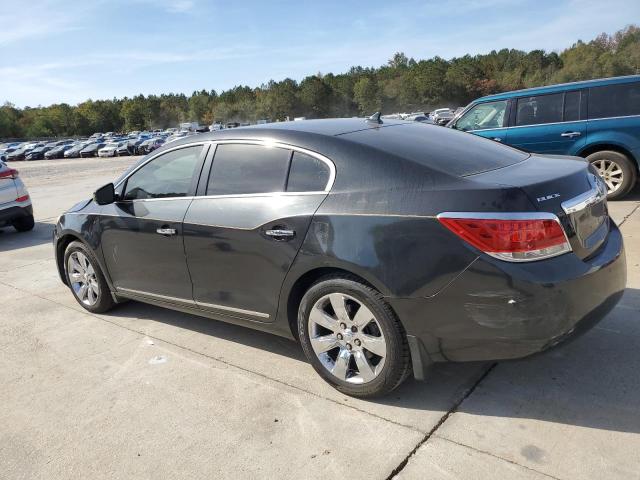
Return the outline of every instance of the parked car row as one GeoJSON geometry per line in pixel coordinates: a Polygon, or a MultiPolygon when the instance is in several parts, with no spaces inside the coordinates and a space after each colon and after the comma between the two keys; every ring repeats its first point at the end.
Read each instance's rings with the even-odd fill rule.
{"type": "Polygon", "coordinates": [[[429,112],[423,111],[408,113],[400,113],[384,115],[380,118],[387,119],[392,119],[414,121],[439,125],[446,125],[455,115],[459,111],[463,108],[452,109],[450,108],[440,108],[429,112]]]}
{"type": "Polygon", "coordinates": [[[69,158],[104,157],[109,157],[131,155],[143,155],[151,152],[164,144],[197,133],[194,131],[171,128],[166,130],[155,130],[151,132],[132,131],[127,134],[119,135],[112,132],[102,133],[96,133],[85,139],[67,139],[49,142],[15,142],[0,144],[0,161],[13,161],[69,158]]]}

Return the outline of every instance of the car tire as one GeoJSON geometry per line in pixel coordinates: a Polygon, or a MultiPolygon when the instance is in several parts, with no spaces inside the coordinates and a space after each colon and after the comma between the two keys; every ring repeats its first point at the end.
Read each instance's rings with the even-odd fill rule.
{"type": "Polygon", "coordinates": [[[586,158],[598,171],[600,175],[605,182],[608,191],[607,198],[610,200],[616,200],[622,198],[632,190],[636,183],[637,177],[637,171],[636,167],[628,157],[620,152],[608,150],[603,150],[589,154],[586,158]],[[612,186],[616,188],[612,190],[612,186]]]}
{"type": "Polygon", "coordinates": [[[67,283],[75,298],[82,307],[93,313],[103,313],[108,311],[116,305],[104,276],[97,260],[89,248],[79,241],[73,241],[66,247],[64,258],[64,269],[67,283]]]}
{"type": "Polygon", "coordinates": [[[33,230],[35,223],[33,215],[29,215],[27,216],[21,217],[17,219],[12,222],[13,227],[19,232],[25,232],[33,230]]]}
{"type": "Polygon", "coordinates": [[[339,391],[351,396],[364,398],[385,395],[399,386],[408,376],[411,370],[410,354],[404,329],[394,312],[378,291],[353,277],[345,276],[329,276],[322,278],[310,287],[303,297],[298,310],[298,334],[305,354],[313,367],[321,377],[339,391]],[[333,308],[334,302],[345,307],[339,315],[333,308]],[[358,315],[363,307],[362,316],[358,315]]]}

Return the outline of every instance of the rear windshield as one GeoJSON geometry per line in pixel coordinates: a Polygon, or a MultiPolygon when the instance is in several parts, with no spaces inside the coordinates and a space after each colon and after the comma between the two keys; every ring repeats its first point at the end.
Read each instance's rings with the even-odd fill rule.
{"type": "Polygon", "coordinates": [[[434,169],[457,176],[468,176],[516,164],[528,158],[529,154],[470,133],[465,133],[449,128],[422,124],[418,122],[391,126],[384,128],[368,129],[343,135],[342,137],[407,159],[434,169]]]}

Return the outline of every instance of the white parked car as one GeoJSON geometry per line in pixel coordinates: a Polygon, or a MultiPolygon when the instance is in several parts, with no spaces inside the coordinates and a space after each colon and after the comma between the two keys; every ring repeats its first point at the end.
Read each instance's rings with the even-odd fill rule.
{"type": "Polygon", "coordinates": [[[105,146],[98,150],[98,156],[101,157],[112,157],[116,156],[118,147],[120,146],[120,143],[116,142],[112,142],[105,145],[105,146]]]}
{"type": "Polygon", "coordinates": [[[18,171],[8,166],[4,162],[0,161],[0,227],[11,225],[20,232],[28,231],[34,229],[34,220],[31,200],[28,192],[23,182],[19,177],[18,171]]]}

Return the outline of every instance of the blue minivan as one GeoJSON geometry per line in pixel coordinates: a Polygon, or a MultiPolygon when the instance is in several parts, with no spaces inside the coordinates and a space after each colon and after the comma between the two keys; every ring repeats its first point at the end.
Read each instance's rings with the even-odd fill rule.
{"type": "Polygon", "coordinates": [[[579,156],[585,158],[596,167],[608,187],[608,199],[618,199],[627,194],[635,185],[640,161],[640,75],[584,81],[547,86],[503,93],[483,97],[472,102],[449,123],[449,127],[483,136],[530,152],[579,156]]]}

